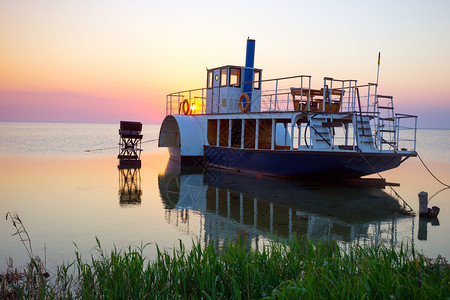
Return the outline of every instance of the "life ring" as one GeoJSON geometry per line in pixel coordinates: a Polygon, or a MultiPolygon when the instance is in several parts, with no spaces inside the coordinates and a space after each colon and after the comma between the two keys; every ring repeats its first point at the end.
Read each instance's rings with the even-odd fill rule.
{"type": "Polygon", "coordinates": [[[250,101],[249,97],[247,93],[242,93],[239,98],[239,107],[242,113],[243,111],[244,113],[248,111],[250,107],[250,101]],[[246,103],[244,107],[243,104],[243,98],[247,99],[246,100],[246,103]]]}
{"type": "Polygon", "coordinates": [[[182,111],[184,115],[188,115],[190,112],[190,107],[189,103],[187,99],[185,99],[181,104],[182,111]]]}

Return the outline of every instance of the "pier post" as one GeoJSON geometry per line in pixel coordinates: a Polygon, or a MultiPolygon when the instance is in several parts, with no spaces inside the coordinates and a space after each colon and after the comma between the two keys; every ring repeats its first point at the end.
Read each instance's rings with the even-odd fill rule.
{"type": "Polygon", "coordinates": [[[428,216],[428,193],[423,191],[418,194],[419,200],[419,215],[424,216],[428,216]]]}

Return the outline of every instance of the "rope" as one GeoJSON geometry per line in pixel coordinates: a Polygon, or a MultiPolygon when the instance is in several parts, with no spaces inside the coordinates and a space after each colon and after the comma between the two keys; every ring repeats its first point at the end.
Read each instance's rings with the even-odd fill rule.
{"type": "Polygon", "coordinates": [[[92,149],[84,150],[84,152],[91,152],[100,151],[112,149],[116,149],[118,147],[111,147],[109,148],[104,148],[96,149],[92,149]]]}
{"type": "MultiPolygon", "coordinates": [[[[118,147],[116,146],[114,147],[102,148],[96,149],[92,149],[84,150],[84,152],[93,152],[106,150],[115,149],[118,147]]],[[[153,142],[159,140],[157,139],[153,139],[149,140],[141,142],[141,144],[144,143],[153,142]]]]}
{"type": "Polygon", "coordinates": [[[436,177],[426,165],[418,153],[417,154],[417,155],[419,159],[423,165],[430,174],[431,175],[433,176],[435,180],[436,180],[443,185],[448,188],[450,188],[450,185],[444,183],[436,177]]]}
{"type": "Polygon", "coordinates": [[[430,197],[428,201],[430,202],[433,198],[442,192],[446,190],[449,190],[450,188],[450,187],[446,187],[442,188],[442,189],[438,191],[430,197]]]}
{"type": "Polygon", "coordinates": [[[158,141],[158,138],[154,139],[141,142],[142,143],[146,143],[151,142],[158,141]]]}
{"type": "MultiPolygon", "coordinates": [[[[411,206],[397,193],[391,185],[388,185],[389,187],[399,199],[401,199],[405,205],[409,207],[410,211],[408,212],[412,212],[413,210],[411,206]]],[[[378,175],[381,179],[385,180],[385,179],[370,163],[362,154],[361,152],[358,152],[361,156],[366,162],[378,175]]]]}

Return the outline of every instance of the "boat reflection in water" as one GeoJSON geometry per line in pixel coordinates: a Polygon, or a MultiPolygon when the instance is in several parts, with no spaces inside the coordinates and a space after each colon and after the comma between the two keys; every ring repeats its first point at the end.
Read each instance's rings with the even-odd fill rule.
{"type": "Polygon", "coordinates": [[[260,242],[268,239],[272,234],[283,238],[308,236],[313,240],[334,240],[345,243],[398,244],[397,228],[411,228],[408,238],[414,239],[414,218],[398,214],[401,209],[399,202],[379,188],[374,187],[308,184],[271,178],[245,175],[217,169],[198,170],[184,169],[175,161],[169,160],[165,175],[159,175],[158,181],[161,197],[166,210],[166,220],[189,234],[197,234],[205,243],[212,242],[219,244],[237,235],[243,237],[254,246],[258,247],[260,242]]]}

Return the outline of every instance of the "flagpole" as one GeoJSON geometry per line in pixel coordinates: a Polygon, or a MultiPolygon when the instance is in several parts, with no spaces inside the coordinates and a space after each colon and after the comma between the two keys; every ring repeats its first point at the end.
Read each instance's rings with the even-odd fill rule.
{"type": "Polygon", "coordinates": [[[380,63],[380,52],[379,52],[378,56],[378,60],[377,77],[375,89],[375,101],[378,102],[377,94],[378,90],[379,77],[380,63]]]}
{"type": "Polygon", "coordinates": [[[377,77],[376,84],[378,88],[379,77],[380,63],[380,53],[379,51],[378,58],[378,62],[377,77]]]}
{"type": "MultiPolygon", "coordinates": [[[[375,102],[376,108],[378,115],[377,127],[376,134],[376,138],[378,142],[378,145],[381,145],[380,124],[381,126],[380,121],[379,116],[380,118],[379,112],[378,93],[379,74],[380,64],[380,53],[379,51],[378,58],[377,77],[375,91],[375,102]]],[[[380,148],[381,150],[381,147],[380,148]]]]}

